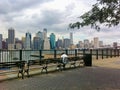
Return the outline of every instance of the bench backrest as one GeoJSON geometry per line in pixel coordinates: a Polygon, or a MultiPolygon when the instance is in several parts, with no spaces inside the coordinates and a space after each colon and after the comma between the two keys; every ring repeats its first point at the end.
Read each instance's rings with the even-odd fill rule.
{"type": "Polygon", "coordinates": [[[0,68],[5,68],[9,67],[10,68],[14,67],[23,68],[25,64],[25,61],[15,61],[11,62],[0,62],[0,68]]]}

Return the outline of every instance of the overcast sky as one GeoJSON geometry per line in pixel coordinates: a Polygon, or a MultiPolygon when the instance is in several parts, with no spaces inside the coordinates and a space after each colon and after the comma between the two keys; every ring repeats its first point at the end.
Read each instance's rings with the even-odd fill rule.
{"type": "Polygon", "coordinates": [[[42,31],[44,29],[42,28],[47,28],[48,32],[48,35],[53,32],[54,33],[57,35],[57,38],[63,38],[61,37],[68,38],[69,38],[69,33],[72,32],[73,32],[74,36],[74,43],[77,43],[79,40],[88,39],[92,40],[95,37],[99,37],[99,40],[103,40],[105,44],[109,43],[110,44],[113,42],[120,42],[120,38],[119,40],[120,34],[120,29],[119,31],[120,25],[116,27],[110,28],[102,27],[100,32],[95,31],[97,30],[92,29],[89,27],[82,28],[78,30],[77,29],[75,30],[68,29],[69,22],[70,23],[80,20],[76,17],[78,17],[84,13],[91,9],[92,5],[93,4],[97,1],[95,0],[0,0],[0,33],[3,34],[3,38],[7,38],[8,32],[8,28],[13,27],[15,30],[16,37],[20,38],[26,35],[24,34],[28,31],[34,36],[38,31],[42,31]]]}

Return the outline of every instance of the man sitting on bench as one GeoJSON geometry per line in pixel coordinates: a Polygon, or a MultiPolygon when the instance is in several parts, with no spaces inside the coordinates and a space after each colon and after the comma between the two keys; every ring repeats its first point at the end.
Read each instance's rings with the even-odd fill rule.
{"type": "Polygon", "coordinates": [[[65,68],[65,67],[68,62],[68,56],[64,53],[62,53],[61,58],[62,58],[63,68],[64,70],[65,68]]]}

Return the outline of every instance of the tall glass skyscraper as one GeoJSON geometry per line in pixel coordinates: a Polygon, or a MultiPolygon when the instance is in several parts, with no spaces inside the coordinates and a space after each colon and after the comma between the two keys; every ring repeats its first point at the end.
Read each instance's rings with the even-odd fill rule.
{"type": "Polygon", "coordinates": [[[50,35],[50,47],[51,49],[55,49],[55,35],[56,34],[52,33],[50,35]]]}
{"type": "Polygon", "coordinates": [[[73,45],[73,34],[74,33],[70,32],[70,44],[73,45]]]}
{"type": "Polygon", "coordinates": [[[27,32],[26,34],[25,43],[25,49],[27,49],[27,50],[31,49],[31,33],[27,32]]]}

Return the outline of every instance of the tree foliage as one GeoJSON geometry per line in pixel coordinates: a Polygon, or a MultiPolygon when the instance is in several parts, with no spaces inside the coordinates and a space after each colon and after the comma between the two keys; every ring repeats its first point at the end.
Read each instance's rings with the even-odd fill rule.
{"type": "Polygon", "coordinates": [[[96,29],[99,30],[100,30],[100,26],[98,25],[102,24],[106,25],[104,26],[110,27],[118,25],[120,22],[120,0],[97,0],[97,3],[93,5],[92,9],[89,11],[80,16],[79,18],[82,19],[81,22],[70,23],[69,26],[71,28],[75,28],[75,27],[79,28],[90,25],[91,27],[96,29]]]}

